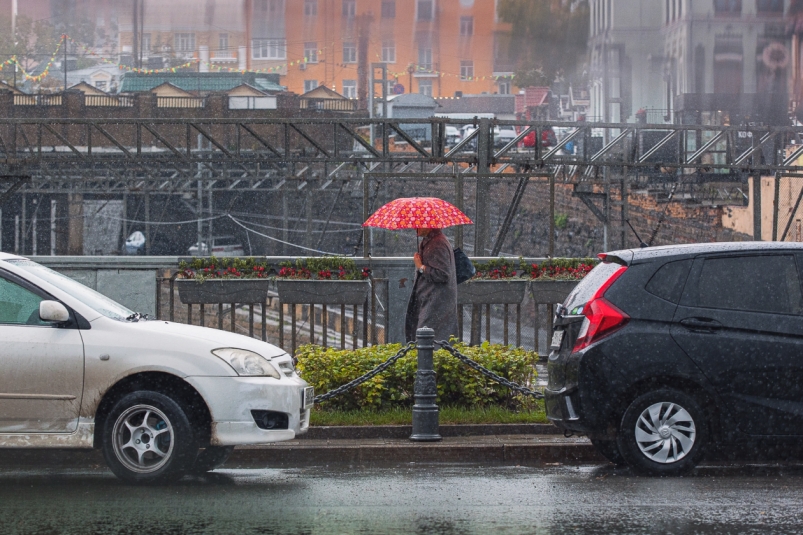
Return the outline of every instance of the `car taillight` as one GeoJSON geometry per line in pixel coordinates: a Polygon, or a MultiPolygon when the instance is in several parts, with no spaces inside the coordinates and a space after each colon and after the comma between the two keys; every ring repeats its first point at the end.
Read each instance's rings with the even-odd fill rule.
{"type": "Polygon", "coordinates": [[[621,328],[629,321],[630,317],[604,298],[604,294],[611,285],[626,271],[627,267],[622,266],[600,287],[588,303],[583,308],[584,319],[574,346],[573,353],[582,350],[606,336],[611,334],[621,328]]]}

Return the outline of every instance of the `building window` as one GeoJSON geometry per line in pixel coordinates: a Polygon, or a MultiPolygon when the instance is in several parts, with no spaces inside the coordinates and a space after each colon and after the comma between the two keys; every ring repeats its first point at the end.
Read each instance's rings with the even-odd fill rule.
{"type": "Polygon", "coordinates": [[[317,16],[318,3],[317,0],[305,0],[304,7],[304,15],[309,17],[313,16],[317,16]]]}
{"type": "Polygon", "coordinates": [[[357,48],[355,42],[343,42],[343,63],[357,63],[357,48]]]}
{"type": "Polygon", "coordinates": [[[141,52],[144,54],[148,54],[151,49],[151,33],[145,33],[141,35],[141,52]]]}
{"type": "Polygon", "coordinates": [[[304,80],[304,93],[307,93],[319,87],[319,84],[317,80],[304,80]]]}
{"type": "Polygon", "coordinates": [[[352,19],[356,17],[356,0],[342,0],[342,16],[345,18],[352,19]]]}
{"type": "Polygon", "coordinates": [[[422,21],[429,21],[433,19],[433,13],[434,9],[433,0],[417,0],[417,20],[422,21]]]}
{"type": "Polygon", "coordinates": [[[285,39],[252,39],[252,59],[282,60],[286,59],[286,43],[285,39]]]}
{"type": "Polygon", "coordinates": [[[720,15],[740,15],[742,11],[742,0],[714,0],[714,8],[715,14],[720,15]]]}
{"type": "Polygon", "coordinates": [[[763,14],[782,15],[784,11],[784,0],[757,0],[757,11],[759,14],[763,14]]]}
{"type": "Polygon", "coordinates": [[[357,80],[343,80],[343,96],[350,99],[354,99],[357,98],[357,80]]]}
{"type": "Polygon", "coordinates": [[[304,46],[304,57],[307,63],[318,63],[318,53],[317,42],[306,42],[304,46]]]}
{"type": "Polygon", "coordinates": [[[714,58],[713,71],[714,93],[727,93],[734,94],[741,93],[743,88],[743,48],[741,40],[723,39],[714,43],[714,58]]]}
{"type": "Polygon", "coordinates": [[[461,80],[466,80],[474,77],[474,64],[472,60],[461,60],[460,75],[461,80]]]}
{"type": "Polygon", "coordinates": [[[511,92],[511,84],[510,80],[500,80],[497,84],[498,90],[498,94],[503,95],[509,95],[511,92]]]}
{"type": "Polygon", "coordinates": [[[383,41],[382,46],[382,53],[381,57],[383,63],[396,63],[396,56],[395,41],[383,41]]]}
{"type": "Polygon", "coordinates": [[[96,81],[95,83],[95,87],[98,89],[105,91],[107,86],[107,82],[105,81],[96,81]]]}
{"type": "Polygon", "coordinates": [[[472,16],[460,16],[460,36],[472,36],[474,32],[474,20],[472,16]]]}
{"type": "Polygon", "coordinates": [[[229,35],[226,33],[219,33],[219,43],[218,50],[221,52],[227,52],[229,49],[229,35]]]}
{"type": "Polygon", "coordinates": [[[396,4],[395,0],[383,0],[381,6],[381,17],[384,19],[394,19],[396,16],[396,4]]]}
{"type": "Polygon", "coordinates": [[[175,36],[175,50],[179,52],[193,52],[195,49],[195,33],[176,33],[175,36]]]}
{"type": "Polygon", "coordinates": [[[419,94],[429,96],[431,97],[433,94],[433,83],[432,79],[418,79],[418,89],[419,94]]]}
{"type": "Polygon", "coordinates": [[[419,48],[418,53],[418,67],[422,70],[431,71],[433,67],[433,56],[431,48],[419,48]]]}

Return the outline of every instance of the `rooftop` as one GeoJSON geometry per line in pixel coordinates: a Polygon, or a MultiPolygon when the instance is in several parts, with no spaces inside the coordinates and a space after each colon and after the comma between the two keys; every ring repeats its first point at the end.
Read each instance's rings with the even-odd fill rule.
{"type": "Polygon", "coordinates": [[[438,111],[439,114],[461,113],[490,113],[496,115],[511,115],[515,113],[515,99],[514,95],[465,95],[460,98],[440,98],[435,100],[441,105],[438,111]]]}
{"type": "Polygon", "coordinates": [[[158,86],[169,83],[186,91],[201,93],[224,92],[246,84],[267,92],[277,92],[284,91],[285,87],[279,84],[280,78],[278,74],[257,73],[240,73],[218,72],[210,73],[188,72],[144,74],[133,72],[124,73],[120,92],[147,92],[158,86]]]}

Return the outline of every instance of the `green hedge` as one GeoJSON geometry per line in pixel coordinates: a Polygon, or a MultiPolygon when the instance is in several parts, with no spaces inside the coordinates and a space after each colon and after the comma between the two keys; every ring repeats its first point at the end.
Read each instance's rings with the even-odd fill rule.
{"type": "MultiPolygon", "coordinates": [[[[352,350],[326,349],[316,345],[304,345],[297,352],[299,374],[315,388],[316,394],[322,394],[349,382],[374,368],[398,352],[402,346],[396,343],[352,350]]],[[[532,398],[515,393],[473,370],[443,350],[437,350],[434,356],[434,366],[437,376],[439,404],[467,406],[483,406],[498,405],[515,409],[535,406],[532,398]]],[[[338,410],[381,409],[402,406],[413,406],[413,388],[417,363],[417,352],[413,350],[383,373],[350,391],[323,403],[324,407],[338,410]]],[[[538,376],[534,366],[538,359],[537,353],[519,348],[485,342],[480,346],[471,346],[454,342],[455,349],[497,374],[518,384],[529,385],[538,376]]]]}

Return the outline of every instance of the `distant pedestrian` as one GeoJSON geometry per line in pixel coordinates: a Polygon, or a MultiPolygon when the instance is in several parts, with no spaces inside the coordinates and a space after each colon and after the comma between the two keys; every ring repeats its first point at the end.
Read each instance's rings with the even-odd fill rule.
{"type": "Polygon", "coordinates": [[[417,272],[407,310],[405,326],[406,340],[413,341],[416,337],[416,329],[423,327],[432,328],[435,332],[435,340],[449,340],[450,337],[458,335],[457,309],[457,282],[453,247],[440,229],[430,229],[416,228],[416,234],[422,238],[418,251],[413,258],[417,272]]]}

